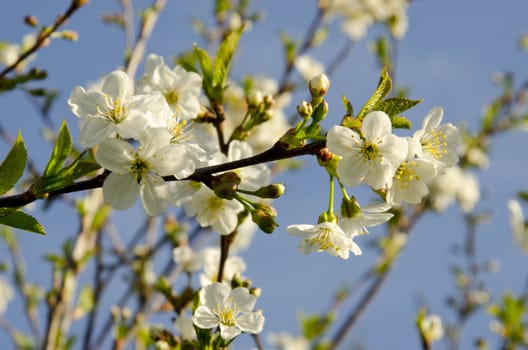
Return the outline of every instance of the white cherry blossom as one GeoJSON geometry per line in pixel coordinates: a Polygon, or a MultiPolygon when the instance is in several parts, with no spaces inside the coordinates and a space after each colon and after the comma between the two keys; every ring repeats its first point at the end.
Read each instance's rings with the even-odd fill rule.
{"type": "Polygon", "coordinates": [[[169,189],[162,177],[182,172],[189,166],[189,159],[185,157],[187,153],[185,149],[176,145],[170,144],[170,136],[166,130],[161,128],[147,129],[140,135],[140,144],[137,150],[129,143],[123,140],[110,138],[101,143],[95,155],[96,161],[104,168],[111,171],[103,185],[103,193],[105,200],[111,204],[113,208],[120,210],[127,209],[133,205],[138,195],[140,195],[144,208],[149,215],[155,215],[166,209],[171,198],[169,189]]]}
{"type": "Polygon", "coordinates": [[[260,311],[253,311],[257,297],[249,293],[248,288],[239,287],[232,289],[227,285],[220,283],[213,283],[201,289],[199,295],[200,304],[195,311],[193,317],[194,324],[199,328],[208,329],[219,327],[221,337],[225,340],[229,341],[243,332],[257,334],[262,331],[265,319],[260,311]]]}
{"type": "Polygon", "coordinates": [[[391,186],[393,176],[400,162],[404,160],[408,152],[408,146],[406,140],[393,134],[390,119],[384,112],[374,111],[365,116],[361,128],[361,134],[349,128],[341,126],[333,126],[329,131],[327,137],[327,147],[333,153],[342,157],[337,167],[337,174],[341,182],[348,186],[357,186],[363,181],[375,189],[380,189],[391,186]]]}
{"type": "Polygon", "coordinates": [[[200,108],[199,96],[201,92],[202,82],[201,76],[194,72],[188,72],[183,67],[176,65],[172,69],[165,64],[163,57],[153,54],[147,57],[145,65],[145,74],[138,83],[138,90],[148,94],[156,90],[162,94],[173,112],[177,118],[188,119],[193,119],[198,115],[200,108]]]}
{"type": "Polygon", "coordinates": [[[361,249],[337,224],[330,222],[323,222],[316,225],[301,224],[299,225],[291,225],[286,228],[289,234],[303,237],[299,245],[299,249],[302,253],[307,254],[311,252],[318,252],[325,251],[331,255],[339,257],[343,259],[348,259],[350,251],[355,255],[361,255],[361,249]]]}
{"type": "Polygon", "coordinates": [[[368,233],[368,227],[376,226],[385,223],[393,217],[393,214],[387,212],[391,207],[390,203],[382,202],[374,202],[362,207],[357,204],[356,212],[348,214],[351,216],[343,215],[340,218],[339,225],[347,235],[352,238],[359,235],[363,235],[368,233]]]}
{"type": "Polygon", "coordinates": [[[78,141],[82,147],[92,147],[100,143],[107,138],[116,134],[123,138],[138,138],[140,133],[151,125],[151,120],[161,115],[166,115],[170,110],[162,95],[158,93],[147,95],[134,95],[134,81],[124,71],[114,71],[104,78],[100,89],[95,88],[87,90],[79,86],[74,89],[68,100],[69,105],[75,115],[81,119],[81,128],[78,141]]]}
{"type": "Polygon", "coordinates": [[[458,161],[457,150],[461,144],[460,136],[458,128],[450,123],[439,125],[443,117],[443,109],[440,107],[433,107],[424,118],[422,128],[417,130],[412,137],[422,145],[422,152],[418,154],[419,157],[431,161],[440,167],[449,167],[455,165],[458,161]]]}

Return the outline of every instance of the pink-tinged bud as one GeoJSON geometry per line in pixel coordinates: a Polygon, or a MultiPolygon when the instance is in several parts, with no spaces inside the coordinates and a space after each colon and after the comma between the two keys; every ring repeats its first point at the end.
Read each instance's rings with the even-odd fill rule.
{"type": "Polygon", "coordinates": [[[328,78],[325,74],[320,74],[310,79],[309,84],[309,88],[311,95],[311,96],[316,98],[324,96],[327,92],[330,86],[330,82],[328,78]]]}

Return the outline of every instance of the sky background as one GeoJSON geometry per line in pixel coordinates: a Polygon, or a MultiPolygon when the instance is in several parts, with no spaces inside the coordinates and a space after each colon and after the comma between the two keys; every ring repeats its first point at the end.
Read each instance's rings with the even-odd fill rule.
{"type": "MultiPolygon", "coordinates": [[[[409,8],[409,30],[399,46],[396,71],[398,83],[410,88],[410,97],[425,101],[406,114],[417,129],[429,108],[439,105],[445,109],[444,121],[458,124],[464,121],[473,131],[477,127],[482,109],[499,91],[490,80],[495,71],[512,71],[518,78],[517,85],[527,76],[527,55],[518,49],[518,37],[527,30],[528,3],[523,0],[501,2],[489,0],[446,1],[416,0],[409,8]]],[[[248,265],[247,276],[264,289],[257,305],[263,309],[266,320],[264,333],[286,331],[298,333],[298,312],[310,313],[325,310],[337,287],[353,283],[372,262],[375,256],[366,249],[368,237],[356,240],[364,247],[365,255],[344,261],[325,254],[302,255],[297,251],[298,238],[288,236],[284,227],[290,224],[315,223],[327,202],[327,176],[311,158],[305,158],[306,167],[298,172],[279,176],[287,188],[285,196],[275,202],[280,226],[273,235],[257,234],[251,248],[243,255],[248,265]]],[[[419,348],[419,343],[413,320],[422,300],[430,310],[450,322],[454,316],[446,307],[445,296],[455,289],[448,267],[461,259],[450,252],[453,245],[462,243],[464,230],[461,213],[454,205],[441,215],[429,214],[415,227],[405,250],[377,297],[353,331],[347,344],[360,343],[371,349],[419,348]]],[[[492,221],[478,230],[478,258],[501,260],[501,270],[487,278],[495,301],[504,291],[520,292],[527,274],[527,258],[511,240],[506,202],[516,191],[527,188],[526,135],[518,132],[494,138],[491,148],[491,166],[478,174],[484,199],[476,209],[493,211],[492,221]]],[[[51,115],[56,126],[65,117],[73,134],[77,133],[76,120],[65,102],[74,86],[90,83],[120,66],[124,44],[123,35],[118,29],[100,23],[101,14],[118,10],[117,1],[93,1],[74,15],[66,27],[80,32],[79,42],[73,44],[58,40],[39,52],[35,64],[46,69],[50,75],[46,81],[34,85],[59,88],[60,96],[51,115]]],[[[282,75],[283,63],[278,33],[284,29],[292,38],[301,38],[316,12],[313,1],[301,0],[279,1],[254,1],[253,9],[264,9],[265,18],[244,35],[233,74],[238,79],[249,73],[265,74],[277,79],[282,75]]],[[[357,108],[365,102],[378,82],[379,70],[367,48],[368,42],[382,30],[374,26],[366,39],[359,42],[331,80],[332,85],[328,97],[331,107],[326,126],[339,122],[342,114],[340,98],[344,93],[357,108]]],[[[155,30],[146,53],[156,53],[167,58],[190,47],[197,39],[190,29],[190,16],[205,18],[211,11],[211,1],[170,1],[155,30]]],[[[49,232],[44,238],[20,231],[18,236],[28,259],[28,274],[33,282],[48,285],[50,277],[46,266],[41,265],[41,257],[46,252],[60,250],[60,245],[76,227],[75,220],[63,215],[65,208],[57,204],[48,213],[34,212],[49,232]]],[[[39,116],[23,94],[15,92],[0,95],[1,113],[0,124],[13,135],[21,128],[30,155],[40,169],[44,168],[51,148],[42,141],[39,116]]],[[[23,16],[29,13],[36,15],[42,23],[51,23],[57,14],[67,7],[68,1],[47,2],[34,0],[22,0],[3,4],[0,16],[0,40],[20,42],[23,35],[30,31],[22,22],[23,16]]],[[[477,318],[471,319],[463,336],[462,349],[468,349],[476,336],[491,336],[488,329],[489,317],[480,312],[477,318]]],[[[346,39],[333,24],[328,42],[314,51],[314,56],[326,64],[346,39]]],[[[20,303],[12,302],[5,316],[16,325],[22,325],[20,303]]],[[[121,226],[133,215],[142,212],[137,207],[129,211],[114,214],[121,226]]],[[[252,342],[246,336],[235,348],[244,350],[252,342]]],[[[343,316],[356,304],[354,299],[344,305],[343,316]]],[[[381,235],[381,229],[372,229],[372,238],[381,235]]],[[[2,142],[0,154],[5,154],[9,148],[2,142]]],[[[137,7],[148,5],[148,1],[137,1],[137,7]]],[[[4,260],[5,250],[0,247],[0,260],[4,260]]],[[[0,332],[0,346],[7,340],[0,332]]],[[[289,110],[304,96],[300,95],[289,110]]]]}

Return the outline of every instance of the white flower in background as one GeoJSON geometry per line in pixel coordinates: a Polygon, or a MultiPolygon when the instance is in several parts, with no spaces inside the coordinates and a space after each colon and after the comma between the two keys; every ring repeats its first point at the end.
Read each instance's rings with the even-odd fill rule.
{"type": "Polygon", "coordinates": [[[461,144],[461,140],[458,128],[450,123],[440,125],[443,115],[443,109],[440,107],[435,107],[428,112],[423,121],[422,129],[417,130],[412,137],[422,145],[422,152],[418,154],[418,157],[431,161],[441,167],[450,167],[455,165],[458,161],[457,150],[461,144]]]}
{"type": "Polygon", "coordinates": [[[199,270],[202,266],[202,260],[200,254],[195,253],[191,247],[187,246],[179,246],[173,249],[173,258],[176,264],[178,264],[185,272],[191,273],[199,270]]]}
{"type": "Polygon", "coordinates": [[[392,185],[388,190],[386,198],[387,202],[393,204],[398,204],[405,202],[412,204],[418,204],[425,195],[429,192],[428,183],[436,176],[437,172],[436,168],[431,161],[414,157],[416,153],[421,153],[421,147],[414,139],[408,138],[409,146],[409,153],[406,159],[398,167],[393,177],[392,185]]]}
{"type": "Polygon", "coordinates": [[[528,229],[523,211],[519,201],[512,199],[507,202],[510,215],[510,225],[513,235],[514,240],[521,248],[524,252],[528,253],[528,229]]]}
{"type": "Polygon", "coordinates": [[[196,338],[196,333],[193,325],[193,321],[192,318],[186,315],[180,314],[176,319],[174,322],[174,326],[175,328],[178,332],[182,339],[187,340],[195,340],[196,338]]]}
{"type": "Polygon", "coordinates": [[[430,194],[430,198],[433,208],[438,211],[442,211],[456,199],[464,212],[471,212],[480,198],[480,192],[478,180],[473,174],[463,170],[457,166],[446,168],[444,173],[432,180],[429,186],[430,194]]]}
{"type": "MultiPolygon", "coordinates": [[[[202,287],[218,281],[218,269],[220,258],[220,248],[207,247],[201,252],[201,256],[203,268],[203,272],[200,276],[200,283],[202,287]]],[[[234,255],[229,255],[225,262],[222,280],[225,283],[229,285],[235,275],[240,275],[241,277],[246,268],[246,264],[240,256],[234,255]]]]}
{"type": "Polygon", "coordinates": [[[359,235],[363,235],[368,233],[368,227],[376,226],[385,223],[393,217],[393,214],[387,212],[391,207],[390,203],[382,202],[377,202],[369,204],[361,208],[355,199],[351,200],[355,202],[354,208],[355,209],[348,213],[342,213],[339,222],[339,226],[342,228],[346,235],[352,238],[359,235]]]}
{"type": "Polygon", "coordinates": [[[123,138],[138,138],[140,133],[150,125],[151,120],[169,114],[170,110],[162,95],[158,93],[149,95],[134,95],[134,82],[124,71],[115,71],[104,77],[101,89],[93,89],[87,90],[79,86],[74,89],[68,100],[69,105],[75,115],[81,119],[81,128],[78,142],[84,147],[92,147],[100,143],[105,139],[116,134],[123,138]]]}
{"type": "Polygon", "coordinates": [[[227,235],[233,232],[236,227],[238,219],[238,215],[244,208],[242,204],[236,200],[228,200],[217,197],[212,190],[205,186],[201,186],[188,201],[184,203],[185,212],[189,216],[195,216],[198,223],[203,227],[211,226],[212,230],[222,235],[227,235]]]}
{"type": "Polygon", "coordinates": [[[188,119],[193,119],[198,115],[200,108],[199,96],[201,92],[202,84],[202,80],[201,76],[194,72],[188,72],[182,67],[177,65],[172,69],[165,64],[162,57],[151,53],[147,58],[145,64],[145,74],[138,83],[138,90],[148,94],[156,90],[162,94],[173,112],[177,118],[188,119]]]}
{"type": "Polygon", "coordinates": [[[330,222],[323,222],[316,225],[300,224],[302,225],[291,225],[287,227],[288,233],[294,235],[303,237],[299,245],[299,249],[303,254],[307,254],[311,252],[318,252],[325,251],[334,256],[337,256],[343,259],[348,259],[350,251],[355,255],[361,255],[361,249],[337,224],[330,222]]]}
{"type": "Polygon", "coordinates": [[[140,194],[144,208],[149,215],[155,215],[165,210],[171,198],[171,194],[162,176],[186,173],[186,169],[192,165],[185,149],[176,145],[170,144],[170,136],[166,129],[159,128],[145,130],[140,136],[140,144],[136,151],[130,143],[117,139],[106,139],[99,147],[95,155],[95,159],[102,167],[111,171],[103,185],[103,194],[106,201],[110,203],[113,208],[121,210],[131,207],[140,194]]]}
{"type": "MultiPolygon", "coordinates": [[[[4,42],[0,42],[0,64],[5,66],[9,66],[15,63],[21,55],[29,49],[35,44],[36,40],[36,34],[30,33],[32,34],[27,34],[23,37],[21,45],[4,42]]],[[[23,70],[27,65],[31,61],[36,57],[36,54],[32,54],[17,65],[16,70],[19,71],[23,70]]]]}
{"type": "Polygon", "coordinates": [[[299,72],[305,81],[309,81],[315,76],[323,74],[325,70],[325,68],[323,64],[316,60],[312,56],[304,54],[306,55],[296,56],[294,63],[296,68],[299,72]]]}
{"type": "Polygon", "coordinates": [[[243,332],[257,334],[262,331],[265,319],[260,311],[253,311],[257,297],[249,293],[248,288],[238,287],[234,289],[220,283],[214,283],[201,289],[199,294],[200,304],[193,314],[193,321],[196,326],[203,329],[220,328],[220,334],[223,339],[228,341],[234,338],[243,332]]]}
{"type": "Polygon", "coordinates": [[[310,342],[306,338],[299,336],[294,336],[288,333],[277,333],[279,334],[270,333],[267,337],[268,342],[277,350],[310,350],[310,342]]]}
{"type": "Polygon", "coordinates": [[[355,187],[363,181],[375,189],[380,189],[391,186],[393,176],[400,162],[404,160],[408,152],[408,145],[405,139],[392,134],[392,126],[389,118],[383,111],[370,112],[364,119],[361,128],[362,135],[351,129],[341,126],[333,126],[327,134],[327,147],[333,153],[342,157],[337,167],[337,173],[341,182],[348,186],[355,187]]]}
{"type": "Polygon", "coordinates": [[[423,336],[430,342],[434,342],[440,340],[444,335],[444,327],[441,318],[437,315],[431,314],[424,317],[420,324],[420,329],[423,336]]]}
{"type": "Polygon", "coordinates": [[[237,228],[237,232],[230,246],[230,253],[235,253],[247,250],[251,243],[252,239],[258,228],[258,227],[248,216],[237,228]]]}
{"type": "Polygon", "coordinates": [[[341,28],[352,40],[357,41],[363,38],[366,34],[370,26],[376,23],[386,23],[394,38],[401,39],[404,35],[408,26],[408,21],[406,12],[408,7],[409,0],[331,0],[328,12],[332,15],[342,17],[341,28]]]}
{"type": "Polygon", "coordinates": [[[14,292],[12,288],[8,282],[4,279],[0,277],[0,316],[5,312],[9,303],[13,298],[14,296],[14,292]]]}

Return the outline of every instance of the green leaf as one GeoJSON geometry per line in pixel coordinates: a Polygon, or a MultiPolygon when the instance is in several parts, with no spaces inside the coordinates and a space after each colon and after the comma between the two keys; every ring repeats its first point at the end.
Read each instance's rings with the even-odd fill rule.
{"type": "Polygon", "coordinates": [[[484,111],[482,122],[482,130],[486,131],[492,129],[493,123],[497,117],[504,104],[502,99],[496,99],[496,100],[486,107],[484,111]]]}
{"type": "Polygon", "coordinates": [[[57,139],[52,152],[51,156],[45,169],[43,173],[43,177],[46,177],[54,175],[58,173],[64,164],[65,161],[69,155],[72,147],[72,140],[71,135],[68,128],[65,120],[63,120],[57,139]]]}
{"type": "Polygon", "coordinates": [[[393,128],[408,129],[408,130],[412,128],[412,124],[406,117],[402,116],[395,116],[390,118],[391,119],[391,123],[393,127],[393,128]]]}
{"type": "Polygon", "coordinates": [[[208,97],[210,97],[213,90],[212,71],[213,70],[212,65],[211,59],[208,53],[204,49],[197,47],[199,46],[194,46],[194,53],[197,60],[200,66],[203,79],[203,87],[205,92],[208,97]]]}
{"type": "Polygon", "coordinates": [[[342,103],[344,107],[346,115],[353,115],[353,108],[352,104],[347,98],[345,95],[342,95],[342,103]]]}
{"type": "Polygon", "coordinates": [[[0,165],[0,194],[3,194],[12,188],[23,174],[27,159],[27,153],[25,144],[20,133],[19,133],[11,149],[6,157],[0,165]]]}
{"type": "Polygon", "coordinates": [[[220,44],[217,51],[216,56],[214,60],[213,75],[213,83],[216,88],[222,91],[225,83],[227,79],[231,62],[234,54],[238,45],[241,34],[243,30],[243,26],[231,32],[220,44]]]}
{"type": "Polygon", "coordinates": [[[33,217],[21,211],[17,210],[12,210],[9,214],[5,211],[0,211],[0,224],[2,224],[31,232],[45,235],[46,233],[44,229],[40,223],[33,217]],[[2,215],[2,212],[8,215],[2,215]]]}
{"type": "Polygon", "coordinates": [[[413,100],[403,97],[395,97],[393,98],[389,98],[379,102],[374,108],[374,110],[382,111],[386,113],[390,117],[395,116],[409,109],[422,102],[424,100],[413,100]]]}
{"type": "Polygon", "coordinates": [[[378,85],[376,89],[372,95],[357,115],[357,119],[362,121],[365,116],[374,109],[374,107],[388,95],[392,88],[392,81],[386,69],[384,68],[381,73],[380,79],[378,85]]]}

